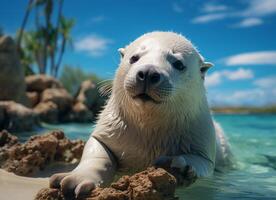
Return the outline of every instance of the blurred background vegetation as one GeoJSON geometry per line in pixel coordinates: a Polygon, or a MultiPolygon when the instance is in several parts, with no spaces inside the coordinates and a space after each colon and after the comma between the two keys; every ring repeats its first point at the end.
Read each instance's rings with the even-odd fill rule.
{"type": "MultiPolygon", "coordinates": [[[[74,95],[82,82],[89,79],[98,84],[101,80],[98,76],[92,73],[85,73],[82,69],[67,65],[64,66],[60,75],[59,74],[64,53],[68,48],[72,48],[73,40],[71,36],[71,32],[75,24],[75,20],[67,18],[63,15],[63,8],[64,0],[29,0],[26,9],[21,25],[21,26],[16,35],[16,44],[20,57],[21,64],[25,71],[25,75],[40,74],[47,74],[59,79],[70,93],[74,95]],[[31,30],[25,30],[27,23],[35,24],[31,30]],[[29,18],[32,13],[35,18],[29,18]]],[[[0,36],[4,31],[0,28],[0,36]]]]}

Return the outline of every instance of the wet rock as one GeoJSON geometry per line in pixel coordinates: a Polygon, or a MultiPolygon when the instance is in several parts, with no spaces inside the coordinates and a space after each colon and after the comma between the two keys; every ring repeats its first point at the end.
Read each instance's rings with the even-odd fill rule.
{"type": "Polygon", "coordinates": [[[27,91],[35,91],[40,93],[46,89],[51,88],[62,88],[62,87],[61,83],[54,78],[50,76],[44,75],[30,75],[32,76],[27,76],[25,79],[27,87],[27,91]]]}
{"type": "Polygon", "coordinates": [[[29,104],[28,100],[26,96],[26,85],[24,79],[24,73],[23,69],[20,64],[19,57],[17,53],[16,47],[15,43],[11,37],[7,36],[3,36],[1,37],[0,38],[0,92],[0,101],[6,101],[11,100],[28,106],[29,104]]]}
{"type": "MultiPolygon", "coordinates": [[[[112,183],[110,187],[106,188],[100,188],[98,187],[85,197],[79,199],[96,200],[170,200],[177,199],[174,194],[176,186],[176,179],[170,174],[162,168],[155,168],[151,167],[146,170],[136,174],[132,176],[124,176],[116,182],[112,183]]],[[[35,199],[37,200],[41,200],[54,198],[59,199],[65,199],[60,192],[57,191],[57,189],[45,188],[38,193],[35,199]],[[53,196],[57,194],[59,196],[53,196]]]]}
{"type": "Polygon", "coordinates": [[[1,121],[0,122],[0,130],[6,129],[10,131],[27,131],[31,130],[39,124],[38,121],[38,117],[36,113],[32,110],[20,104],[16,103],[12,101],[0,101],[0,110],[2,117],[0,116],[1,121]]]}
{"type": "Polygon", "coordinates": [[[10,147],[5,149],[4,152],[7,159],[1,164],[1,168],[14,173],[18,175],[30,176],[36,173],[37,171],[42,170],[50,163],[56,161],[70,162],[70,163],[79,161],[81,157],[84,146],[84,141],[78,140],[72,141],[66,138],[63,132],[59,131],[54,131],[48,134],[32,136],[27,142],[22,144],[18,143],[15,144],[10,147]]]}
{"type": "Polygon", "coordinates": [[[50,101],[48,102],[42,102],[37,105],[34,109],[34,112],[37,113],[41,121],[51,123],[58,123],[59,121],[59,115],[58,106],[54,103],[50,101]]]}

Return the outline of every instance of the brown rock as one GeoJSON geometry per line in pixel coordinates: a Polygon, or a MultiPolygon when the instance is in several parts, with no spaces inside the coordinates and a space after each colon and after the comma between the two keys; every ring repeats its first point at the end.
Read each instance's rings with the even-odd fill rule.
{"type": "Polygon", "coordinates": [[[2,130],[0,133],[0,148],[13,146],[13,145],[18,143],[18,138],[16,136],[12,135],[7,131],[6,130],[2,130]]]}
{"type": "Polygon", "coordinates": [[[74,118],[74,121],[81,122],[92,122],[93,118],[93,114],[92,111],[89,110],[86,105],[81,102],[78,102],[73,106],[72,110],[74,118]]]}
{"type": "Polygon", "coordinates": [[[31,130],[38,125],[38,117],[36,113],[30,109],[20,104],[16,103],[12,101],[0,101],[0,110],[4,110],[5,117],[0,122],[0,126],[1,124],[0,130],[5,129],[12,131],[24,131],[31,130]]]}
{"type": "Polygon", "coordinates": [[[17,137],[12,135],[8,132],[6,130],[2,130],[0,133],[0,167],[4,161],[5,162],[8,158],[8,156],[7,149],[14,145],[18,143],[18,139],[17,137]]]}
{"type": "Polygon", "coordinates": [[[60,111],[64,111],[70,109],[71,106],[73,102],[73,98],[72,97],[65,89],[61,88],[49,88],[51,89],[46,89],[42,92],[41,97],[41,102],[51,102],[55,103],[60,111]]]}
{"type": "MultiPolygon", "coordinates": [[[[87,197],[83,197],[80,199],[95,200],[170,200],[177,199],[174,195],[175,190],[176,186],[176,179],[170,174],[161,168],[156,168],[151,167],[146,170],[136,174],[132,176],[124,176],[114,183],[112,183],[110,187],[106,188],[100,188],[98,187],[91,192],[87,197]]],[[[54,195],[59,194],[57,198],[66,199],[59,193],[55,189],[45,188],[36,195],[36,200],[41,200],[54,198],[54,195]],[[44,198],[38,198],[42,196],[44,198]]]]}
{"type": "Polygon", "coordinates": [[[38,193],[35,198],[35,200],[63,200],[64,198],[61,192],[59,191],[61,190],[50,188],[44,188],[42,189],[38,192],[38,193]]]}
{"type": "Polygon", "coordinates": [[[11,100],[25,105],[29,105],[28,98],[27,100],[26,93],[26,87],[24,79],[24,72],[22,67],[21,67],[15,44],[12,38],[8,36],[0,36],[0,92],[0,101],[4,101],[11,100]]]}
{"type": "Polygon", "coordinates": [[[33,107],[39,103],[39,93],[37,92],[28,92],[26,93],[31,105],[31,107],[33,107]]]}
{"type": "Polygon", "coordinates": [[[45,122],[52,123],[58,123],[59,120],[58,119],[59,117],[58,108],[56,104],[50,101],[48,102],[42,102],[37,105],[34,109],[34,112],[37,113],[40,119],[41,120],[45,122]]]}
{"type": "Polygon", "coordinates": [[[99,94],[96,86],[92,81],[88,80],[84,81],[83,81],[77,94],[75,100],[78,102],[80,102],[87,106],[89,108],[93,108],[91,107],[95,104],[99,97],[99,94]]]}
{"type": "Polygon", "coordinates": [[[62,88],[62,87],[61,83],[54,78],[50,76],[44,75],[32,75],[25,78],[25,79],[27,86],[27,91],[32,91],[41,92],[46,89],[49,88],[62,88]]]}
{"type": "Polygon", "coordinates": [[[9,148],[5,148],[3,152],[4,162],[0,163],[2,168],[10,172],[12,172],[18,175],[30,176],[34,174],[38,171],[43,169],[50,163],[54,161],[75,162],[79,162],[84,146],[84,142],[80,140],[71,141],[65,137],[63,132],[59,131],[54,131],[48,134],[32,136],[26,143],[22,144],[17,143],[9,148]]]}

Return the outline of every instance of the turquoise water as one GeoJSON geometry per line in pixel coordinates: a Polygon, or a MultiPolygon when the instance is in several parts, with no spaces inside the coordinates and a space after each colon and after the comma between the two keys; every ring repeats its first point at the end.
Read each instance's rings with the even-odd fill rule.
{"type": "MultiPolygon", "coordinates": [[[[186,200],[223,199],[258,199],[262,200],[271,199],[276,199],[276,115],[215,115],[215,119],[222,125],[232,147],[232,150],[235,157],[237,166],[235,170],[230,171],[223,173],[215,173],[214,176],[197,181],[194,185],[188,188],[177,188],[177,195],[182,199],[186,200]]],[[[92,124],[68,124],[55,126],[43,125],[48,129],[56,129],[56,128],[64,130],[68,137],[74,139],[87,139],[92,131],[93,129],[92,124]]],[[[21,140],[26,140],[32,133],[27,133],[20,136],[21,140]]]]}

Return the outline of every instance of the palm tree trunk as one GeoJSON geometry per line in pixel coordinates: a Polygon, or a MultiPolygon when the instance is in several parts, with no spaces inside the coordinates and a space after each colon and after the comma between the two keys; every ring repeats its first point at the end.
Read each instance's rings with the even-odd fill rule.
{"type": "Polygon", "coordinates": [[[24,16],[23,21],[20,28],[17,42],[17,50],[20,51],[21,43],[25,27],[27,23],[29,16],[32,6],[34,0],[29,0],[27,8],[24,16]]]}
{"type": "Polygon", "coordinates": [[[61,64],[62,58],[64,54],[66,45],[66,41],[67,41],[65,37],[63,37],[61,49],[58,60],[57,65],[56,63],[55,68],[54,77],[57,77],[59,68],[61,64]]]}

